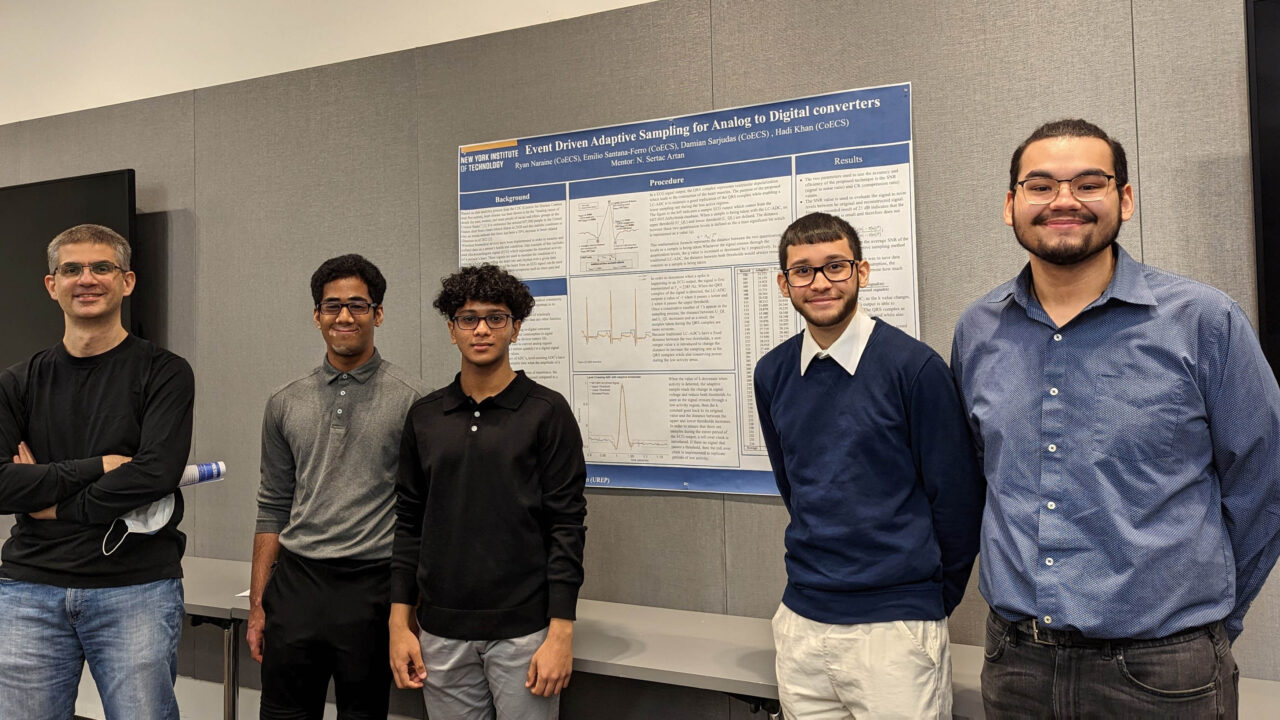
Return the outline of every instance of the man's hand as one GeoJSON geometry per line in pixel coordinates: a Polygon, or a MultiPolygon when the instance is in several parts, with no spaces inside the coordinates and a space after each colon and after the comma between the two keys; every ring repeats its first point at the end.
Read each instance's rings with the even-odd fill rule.
{"type": "Polygon", "coordinates": [[[535,695],[547,697],[559,694],[568,684],[572,669],[572,643],[573,625],[572,621],[553,617],[550,621],[547,637],[533,656],[527,675],[525,686],[535,695]]]}
{"type": "Polygon", "coordinates": [[[102,457],[103,471],[104,475],[116,469],[122,465],[131,461],[131,457],[119,455],[105,455],[102,457]]]}
{"type": "Polygon", "coordinates": [[[263,663],[263,652],[265,617],[265,612],[260,604],[250,609],[247,625],[246,639],[251,656],[256,662],[263,663]]]}
{"type": "Polygon", "coordinates": [[[397,687],[403,689],[422,689],[427,673],[421,652],[421,647],[415,627],[416,623],[413,618],[413,606],[400,603],[392,603],[389,622],[389,640],[390,664],[397,687]]]}

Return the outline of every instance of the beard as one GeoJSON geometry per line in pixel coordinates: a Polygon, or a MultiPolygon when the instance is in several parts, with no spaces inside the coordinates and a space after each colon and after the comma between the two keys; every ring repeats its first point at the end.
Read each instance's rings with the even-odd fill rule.
{"type": "Polygon", "coordinates": [[[793,306],[796,310],[805,320],[809,324],[815,327],[823,328],[837,326],[845,322],[852,316],[856,309],[859,295],[859,291],[856,272],[855,276],[851,278],[852,292],[845,295],[836,313],[829,317],[816,317],[814,312],[805,303],[798,301],[794,295],[790,297],[793,306]]]}
{"type": "Polygon", "coordinates": [[[1089,259],[1112,246],[1119,234],[1121,224],[1118,216],[1111,226],[1100,225],[1098,216],[1087,210],[1076,212],[1067,214],[1059,213],[1051,216],[1047,214],[1039,215],[1028,224],[1015,217],[1013,227],[1016,239],[1023,248],[1033,255],[1048,263],[1061,266],[1074,265],[1089,259]],[[1084,221],[1093,223],[1092,229],[1083,237],[1067,242],[1051,244],[1042,238],[1037,238],[1036,229],[1043,226],[1051,217],[1060,218],[1065,216],[1077,218],[1084,221]]]}

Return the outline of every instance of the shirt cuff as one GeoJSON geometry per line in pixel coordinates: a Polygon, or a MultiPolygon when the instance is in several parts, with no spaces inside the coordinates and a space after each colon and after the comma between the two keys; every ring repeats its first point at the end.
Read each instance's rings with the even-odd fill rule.
{"type": "Polygon", "coordinates": [[[287,524],[287,517],[283,520],[278,518],[266,516],[260,514],[256,520],[255,529],[255,533],[269,533],[280,534],[287,524]]]}
{"type": "Polygon", "coordinates": [[[390,589],[390,602],[409,605],[416,605],[419,597],[416,576],[414,572],[406,573],[393,571],[391,576],[390,589]]]}
{"type": "Polygon", "coordinates": [[[548,617],[561,619],[576,620],[576,605],[580,586],[561,583],[550,583],[548,590],[549,597],[548,606],[548,617]]]}

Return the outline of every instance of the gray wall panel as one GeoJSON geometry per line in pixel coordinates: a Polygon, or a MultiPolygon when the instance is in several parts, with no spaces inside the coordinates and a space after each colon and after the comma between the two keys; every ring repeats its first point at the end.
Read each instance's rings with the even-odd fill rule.
{"type": "Polygon", "coordinates": [[[377,346],[385,358],[418,373],[420,347],[417,151],[412,54],[399,53],[196,91],[197,200],[202,231],[200,315],[202,365],[197,412],[204,422],[203,452],[208,459],[226,459],[230,471],[218,497],[192,493],[191,553],[214,557],[248,559],[254,527],[261,417],[269,392],[318,364],[324,353],[324,342],[313,324],[309,277],[323,259],[347,252],[360,252],[380,267],[388,281],[385,322],[377,332],[377,346]]]}
{"type": "Polygon", "coordinates": [[[1233,654],[1241,669],[1242,676],[1280,681],[1280,654],[1277,650],[1275,641],[1280,633],[1280,582],[1274,572],[1255,600],[1244,620],[1244,631],[1233,645],[1233,654]]]}
{"type": "Polygon", "coordinates": [[[972,570],[963,601],[956,609],[949,620],[950,642],[980,646],[984,644],[985,630],[985,622],[989,612],[989,607],[979,591],[978,570],[981,560],[979,556],[972,570]]]}
{"type": "Polygon", "coordinates": [[[137,171],[137,205],[141,212],[152,212],[192,208],[194,201],[192,134],[193,128],[192,94],[185,92],[14,124],[21,132],[20,162],[22,183],[133,167],[137,171]]]}
{"type": "Polygon", "coordinates": [[[587,542],[584,560],[585,578],[581,598],[726,614],[725,521],[724,501],[718,495],[658,493],[628,490],[588,490],[587,542]]]}
{"type": "Polygon", "coordinates": [[[783,536],[789,517],[780,497],[760,497],[750,498],[725,496],[725,507],[727,590],[727,614],[772,618],[781,599],[786,583],[783,536]]]}
{"type": "Polygon", "coordinates": [[[1175,6],[1155,0],[1133,1],[1135,74],[1137,81],[1138,153],[1143,159],[1139,210],[1144,221],[1145,260],[1162,268],[1201,280],[1231,294],[1257,324],[1257,313],[1248,86],[1244,14],[1238,3],[1186,3],[1175,6]],[[1198,181],[1212,190],[1196,194],[1192,187],[1198,181]]]}
{"type": "Polygon", "coordinates": [[[19,124],[0,125],[0,187],[12,185],[21,184],[18,152],[20,147],[19,132],[19,124]]]}
{"type": "MultiPolygon", "coordinates": [[[[421,221],[423,303],[426,323],[439,321],[429,306],[439,288],[439,279],[457,268],[457,149],[459,145],[579,129],[706,110],[711,107],[710,30],[706,0],[671,0],[418,49],[422,212],[421,221]]],[[[442,330],[423,335],[424,378],[436,385],[447,383],[458,370],[458,356],[442,330]]]]}

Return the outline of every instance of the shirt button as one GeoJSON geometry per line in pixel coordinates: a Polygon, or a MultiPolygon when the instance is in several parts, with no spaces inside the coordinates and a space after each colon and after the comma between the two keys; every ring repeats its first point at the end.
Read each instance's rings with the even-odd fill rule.
{"type": "Polygon", "coordinates": [[[1052,453],[1056,452],[1057,448],[1056,444],[1050,444],[1047,446],[1047,450],[1052,453]]]}
{"type": "Polygon", "coordinates": [[[478,426],[474,425],[469,429],[474,432],[478,430],[478,426]]]}
{"type": "Polygon", "coordinates": [[[341,415],[343,411],[340,407],[336,412],[337,412],[338,415],[341,415]]]}
{"type": "Polygon", "coordinates": [[[1046,558],[1045,561],[1046,566],[1052,566],[1054,563],[1054,559],[1052,558],[1046,558]]]}
{"type": "Polygon", "coordinates": [[[481,413],[478,410],[474,412],[474,417],[480,417],[481,413]]]}
{"type": "Polygon", "coordinates": [[[1052,617],[1048,615],[1044,615],[1046,616],[1043,616],[1043,622],[1047,625],[1052,623],[1052,617]]]}
{"type": "Polygon", "coordinates": [[[1051,501],[1050,501],[1046,503],[1046,505],[1047,509],[1051,510],[1055,510],[1057,506],[1055,502],[1051,501]]]}
{"type": "Polygon", "coordinates": [[[1049,393],[1052,396],[1056,396],[1059,394],[1059,390],[1055,387],[1056,388],[1050,388],[1049,393]]]}
{"type": "Polygon", "coordinates": [[[341,396],[345,396],[347,394],[345,390],[343,390],[339,392],[341,396]]]}
{"type": "Polygon", "coordinates": [[[1057,342],[1062,340],[1062,335],[1060,334],[1055,334],[1053,335],[1053,339],[1056,343],[1057,342]]]}
{"type": "Polygon", "coordinates": [[[341,377],[342,379],[346,379],[349,377],[348,374],[343,373],[341,377]]]}

